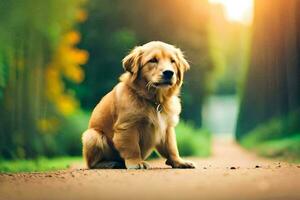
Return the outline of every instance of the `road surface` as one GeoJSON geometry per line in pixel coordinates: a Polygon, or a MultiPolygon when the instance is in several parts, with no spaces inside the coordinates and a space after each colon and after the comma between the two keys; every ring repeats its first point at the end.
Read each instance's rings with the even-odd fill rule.
{"type": "Polygon", "coordinates": [[[242,149],[232,141],[219,139],[214,141],[213,148],[213,156],[207,159],[189,158],[196,163],[197,169],[171,169],[165,166],[162,160],[157,160],[149,162],[154,168],[149,170],[93,170],[79,169],[80,165],[68,170],[43,173],[0,174],[0,200],[25,200],[29,199],[36,200],[71,200],[114,199],[199,199],[207,200],[212,199],[244,200],[253,199],[287,200],[300,199],[300,165],[262,159],[242,149]]]}

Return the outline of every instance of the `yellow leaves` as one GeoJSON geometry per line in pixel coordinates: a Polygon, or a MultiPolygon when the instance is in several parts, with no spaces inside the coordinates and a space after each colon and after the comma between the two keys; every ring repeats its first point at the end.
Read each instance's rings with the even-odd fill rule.
{"type": "Polygon", "coordinates": [[[51,100],[54,101],[56,97],[60,96],[61,92],[62,94],[64,90],[64,86],[62,81],[58,70],[54,70],[56,69],[50,65],[49,65],[46,70],[46,95],[50,101],[51,100]]]}
{"type": "Polygon", "coordinates": [[[86,11],[82,9],[79,9],[76,14],[76,19],[77,21],[82,23],[82,22],[86,21],[86,20],[88,16],[86,11]]]}
{"type": "MultiPolygon", "coordinates": [[[[64,78],[76,84],[81,83],[84,79],[85,75],[81,66],[87,63],[89,55],[87,51],[79,49],[75,46],[81,41],[81,36],[79,32],[75,30],[71,30],[62,35],[61,40],[55,52],[51,62],[50,62],[45,71],[46,75],[46,90],[45,92],[48,99],[55,107],[58,112],[64,115],[68,115],[75,111],[79,104],[75,97],[71,93],[72,91],[67,90],[65,85],[64,78]]],[[[38,127],[43,131],[49,131],[54,122],[48,119],[44,119],[38,122],[38,127]]],[[[79,7],[76,12],[74,17],[77,22],[82,22],[87,19],[87,15],[86,11],[79,7]]],[[[85,4],[85,0],[82,0],[81,4],[85,4]]]]}
{"type": "Polygon", "coordinates": [[[88,55],[89,56],[87,51],[76,48],[74,45],[78,44],[81,38],[80,33],[76,31],[71,31],[67,33],[66,33],[62,40],[61,44],[58,49],[58,55],[56,56],[63,57],[61,61],[66,63],[67,62],[74,64],[82,65],[86,63],[88,59],[88,55]]]}
{"type": "Polygon", "coordinates": [[[60,112],[64,115],[69,115],[73,113],[78,106],[78,104],[79,104],[75,98],[69,95],[64,95],[60,96],[60,97],[57,102],[57,107],[60,112]]]}
{"type": "Polygon", "coordinates": [[[82,65],[86,63],[88,59],[88,55],[87,51],[83,50],[76,49],[73,49],[69,50],[69,56],[70,62],[74,62],[72,63],[82,65]]]}
{"type": "Polygon", "coordinates": [[[81,83],[84,79],[84,74],[83,70],[80,67],[76,66],[72,66],[74,67],[69,67],[69,71],[68,69],[65,73],[65,76],[69,79],[78,84],[79,83],[81,83]]]}
{"type": "Polygon", "coordinates": [[[76,31],[71,31],[67,33],[67,35],[66,33],[62,42],[64,42],[68,44],[73,45],[77,44],[80,40],[81,39],[80,34],[76,31]]]}
{"type": "Polygon", "coordinates": [[[68,92],[67,91],[63,79],[68,79],[68,80],[77,84],[82,82],[84,79],[84,72],[81,65],[85,64],[88,60],[88,52],[84,50],[79,49],[75,46],[80,40],[80,36],[79,32],[73,30],[66,33],[62,38],[62,40],[55,53],[52,62],[48,66],[46,70],[46,95],[49,100],[54,104],[57,110],[64,115],[68,115],[72,113],[77,108],[79,104],[75,97],[68,92]]]}

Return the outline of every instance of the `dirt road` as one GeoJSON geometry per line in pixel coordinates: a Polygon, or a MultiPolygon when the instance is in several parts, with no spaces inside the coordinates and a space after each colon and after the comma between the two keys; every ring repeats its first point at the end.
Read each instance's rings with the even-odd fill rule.
{"type": "Polygon", "coordinates": [[[191,158],[196,164],[198,168],[189,170],[179,169],[170,169],[165,166],[161,160],[149,162],[154,168],[150,170],[95,170],[73,169],[48,173],[38,173],[0,174],[0,200],[13,200],[17,199],[24,200],[30,199],[39,200],[57,199],[69,200],[112,199],[220,199],[240,200],[253,199],[287,200],[300,199],[300,165],[264,160],[257,157],[245,151],[230,141],[216,140],[214,143],[214,149],[213,156],[208,159],[191,158]]]}

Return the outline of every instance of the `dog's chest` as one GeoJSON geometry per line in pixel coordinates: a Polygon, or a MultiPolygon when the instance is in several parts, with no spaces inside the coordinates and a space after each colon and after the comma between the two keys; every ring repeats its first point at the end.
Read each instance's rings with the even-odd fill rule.
{"type": "Polygon", "coordinates": [[[142,157],[145,158],[149,156],[149,155],[152,151],[154,147],[160,143],[165,140],[167,128],[168,126],[168,118],[165,114],[160,112],[156,112],[151,115],[148,116],[148,122],[142,127],[141,132],[140,145],[142,157]]]}
{"type": "Polygon", "coordinates": [[[167,129],[170,127],[175,127],[178,121],[179,116],[177,115],[172,115],[163,111],[159,112],[155,110],[155,112],[148,112],[146,119],[148,119],[146,123],[144,125],[141,130],[141,138],[140,142],[141,146],[141,153],[143,158],[146,158],[151,152],[154,147],[159,144],[165,141],[166,137],[167,129]]]}
{"type": "Polygon", "coordinates": [[[154,120],[153,124],[154,128],[154,132],[155,140],[156,143],[160,142],[160,141],[165,139],[165,135],[167,130],[168,124],[168,117],[165,113],[161,112],[156,112],[156,120],[154,120]]]}
{"type": "Polygon", "coordinates": [[[143,139],[147,140],[147,143],[151,146],[158,144],[161,140],[164,140],[168,125],[168,117],[165,113],[159,112],[154,112],[147,116],[147,123],[142,128],[142,135],[143,139]]]}
{"type": "Polygon", "coordinates": [[[165,140],[167,128],[170,126],[174,126],[175,121],[178,119],[178,116],[173,116],[169,114],[162,111],[160,112],[157,111],[151,115],[149,119],[149,123],[151,124],[151,130],[148,131],[148,134],[150,134],[152,138],[152,141],[156,142],[154,143],[156,144],[160,143],[160,142],[165,140]]]}

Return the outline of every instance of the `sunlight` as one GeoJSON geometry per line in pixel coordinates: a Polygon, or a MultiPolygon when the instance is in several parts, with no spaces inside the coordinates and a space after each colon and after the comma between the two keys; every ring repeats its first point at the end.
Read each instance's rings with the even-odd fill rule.
{"type": "Polygon", "coordinates": [[[209,0],[210,3],[217,4],[221,4],[224,6],[226,18],[230,21],[238,22],[246,24],[250,24],[252,23],[253,13],[253,0],[209,0]]]}

